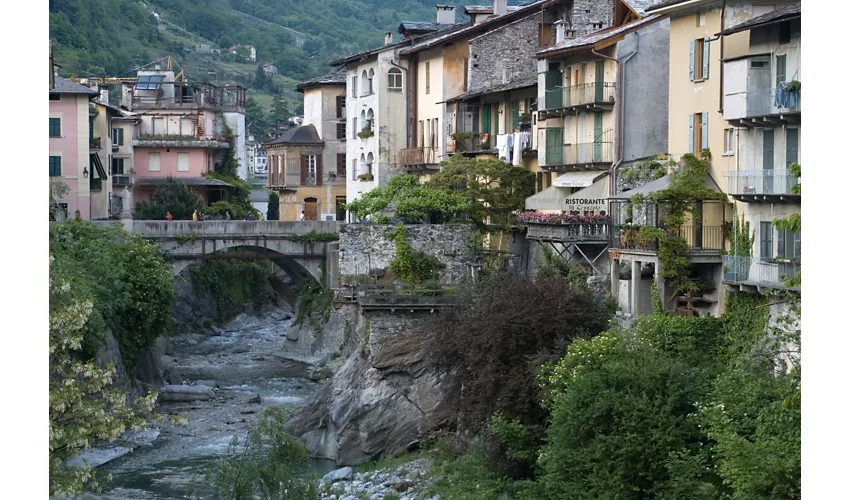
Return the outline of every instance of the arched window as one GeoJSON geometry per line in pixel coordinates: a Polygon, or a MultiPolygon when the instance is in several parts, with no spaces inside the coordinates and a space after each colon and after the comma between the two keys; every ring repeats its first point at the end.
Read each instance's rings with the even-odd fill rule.
{"type": "Polygon", "coordinates": [[[369,129],[373,131],[374,119],[374,113],[372,109],[370,108],[367,112],[365,118],[364,126],[369,129]]]}
{"type": "Polygon", "coordinates": [[[372,174],[373,174],[373,164],[374,158],[373,153],[369,152],[367,156],[366,161],[367,173],[372,174]]]}
{"type": "Polygon", "coordinates": [[[374,92],[373,82],[374,76],[374,69],[370,69],[368,75],[368,84],[369,94],[375,93],[374,92]]]}
{"type": "Polygon", "coordinates": [[[366,174],[368,172],[366,164],[366,155],[361,153],[360,157],[358,173],[358,177],[360,175],[366,174]]]}
{"type": "Polygon", "coordinates": [[[361,96],[365,96],[371,94],[371,82],[366,71],[367,70],[363,70],[361,76],[361,96]]]}
{"type": "Polygon", "coordinates": [[[388,71],[388,89],[398,91],[402,90],[402,73],[398,68],[393,68],[388,71]]]}

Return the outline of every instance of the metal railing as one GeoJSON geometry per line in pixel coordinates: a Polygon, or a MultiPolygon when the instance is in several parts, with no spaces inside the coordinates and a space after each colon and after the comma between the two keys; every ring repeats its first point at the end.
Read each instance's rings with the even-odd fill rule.
{"type": "Polygon", "coordinates": [[[785,113],[792,113],[801,112],[801,91],[778,88],[759,89],[731,94],[725,94],[724,99],[724,119],[739,119],[785,113]]]}
{"type": "Polygon", "coordinates": [[[734,195],[773,195],[792,194],[792,187],[799,183],[799,179],[786,170],[750,170],[746,171],[728,171],[724,173],[728,180],[728,193],[734,195]]]}
{"type": "Polygon", "coordinates": [[[547,241],[590,241],[607,242],[609,237],[609,224],[605,223],[591,224],[592,223],[569,224],[551,224],[531,222],[526,222],[527,226],[527,239],[537,239],[547,241]]]}
{"type": "Polygon", "coordinates": [[[414,147],[410,148],[401,149],[399,154],[400,164],[404,166],[422,165],[429,164],[439,164],[439,156],[436,147],[414,147]]]}
{"type": "Polygon", "coordinates": [[[129,186],[133,185],[133,177],[128,174],[112,174],[112,185],[120,187],[121,186],[129,186]]]}
{"type": "Polygon", "coordinates": [[[90,149],[102,149],[102,138],[100,137],[90,137],[89,144],[90,149]]]}
{"type": "Polygon", "coordinates": [[[455,146],[455,152],[464,152],[481,151],[481,142],[479,137],[473,137],[466,139],[458,139],[454,140],[455,146]]]}
{"type": "Polygon", "coordinates": [[[383,309],[405,308],[412,309],[427,309],[450,306],[455,303],[456,287],[452,285],[420,285],[398,284],[380,285],[373,284],[369,285],[357,285],[354,291],[354,299],[362,308],[383,309]]]}
{"type": "Polygon", "coordinates": [[[574,165],[586,163],[609,163],[613,161],[613,157],[614,145],[612,141],[600,141],[596,142],[563,145],[560,147],[547,147],[545,151],[545,166],[568,165],[574,165]]]}
{"type": "MultiPolygon", "coordinates": [[[[725,248],[726,230],[724,226],[682,226],[673,233],[685,239],[690,252],[719,252],[725,248]]],[[[612,246],[619,249],[653,252],[658,251],[658,240],[642,233],[638,227],[614,225],[611,230],[612,240],[612,246]]]]}
{"type": "Polygon", "coordinates": [[[545,109],[549,110],[589,104],[613,104],[616,96],[616,84],[611,82],[601,82],[597,83],[589,83],[565,87],[557,87],[553,89],[549,89],[545,91],[545,109]]]}
{"type": "Polygon", "coordinates": [[[800,263],[795,260],[780,259],[768,261],[758,261],[749,256],[725,255],[723,259],[723,281],[749,284],[782,287],[786,287],[786,280],[796,278],[800,270],[800,263]]]}

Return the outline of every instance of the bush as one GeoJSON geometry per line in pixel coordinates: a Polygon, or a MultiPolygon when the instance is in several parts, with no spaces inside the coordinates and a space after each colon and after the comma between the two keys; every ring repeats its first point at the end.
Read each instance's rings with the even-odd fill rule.
{"type": "Polygon", "coordinates": [[[203,203],[194,191],[190,190],[185,183],[172,177],[168,177],[167,184],[157,186],[153,192],[150,202],[137,203],[133,217],[138,220],[166,220],[166,213],[170,212],[174,220],[191,220],[194,211],[203,209],[203,203]]]}
{"type": "Polygon", "coordinates": [[[280,217],[279,193],[272,191],[269,194],[269,204],[267,214],[267,220],[279,220],[280,217]]]}

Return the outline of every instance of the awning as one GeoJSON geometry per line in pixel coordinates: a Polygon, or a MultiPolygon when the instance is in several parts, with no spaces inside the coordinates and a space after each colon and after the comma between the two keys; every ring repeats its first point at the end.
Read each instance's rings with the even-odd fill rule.
{"type": "Polygon", "coordinates": [[[554,180],[553,185],[557,187],[581,187],[583,188],[591,186],[597,179],[603,176],[607,176],[607,172],[601,171],[577,171],[573,172],[569,172],[559,176],[554,180]]]}
{"type": "MultiPolygon", "coordinates": [[[[670,176],[666,174],[665,176],[632,190],[622,192],[610,197],[610,199],[619,201],[624,200],[628,200],[636,194],[640,194],[647,196],[652,193],[669,188],[670,176]]],[[[722,192],[710,175],[706,175],[704,182],[704,186],[716,192],[722,192]]]]}
{"type": "Polygon", "coordinates": [[[96,171],[99,179],[106,180],[107,176],[106,172],[103,166],[97,153],[90,153],[90,159],[91,175],[94,176],[96,171]]]}
{"type": "MultiPolygon", "coordinates": [[[[609,175],[602,173],[602,177],[589,186],[574,193],[570,194],[568,188],[558,187],[554,185],[526,199],[526,209],[557,211],[599,212],[603,211],[608,212],[609,175]]],[[[594,172],[598,176],[600,172],[594,172]]]]}

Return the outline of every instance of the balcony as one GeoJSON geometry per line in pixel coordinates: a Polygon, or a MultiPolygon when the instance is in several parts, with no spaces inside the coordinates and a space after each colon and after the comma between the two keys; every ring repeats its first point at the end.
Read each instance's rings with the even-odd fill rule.
{"type": "Polygon", "coordinates": [[[729,93],[724,96],[724,119],[730,122],[734,127],[745,127],[749,128],[793,124],[799,124],[801,120],[801,89],[790,90],[781,88],[765,88],[736,93],[729,93]]]}
{"type": "Polygon", "coordinates": [[[799,179],[786,170],[749,170],[747,171],[730,171],[724,172],[728,182],[727,192],[736,200],[750,202],[758,202],[799,201],[801,195],[792,193],[792,188],[799,183],[799,179]]]}
{"type": "MultiPolygon", "coordinates": [[[[717,254],[725,248],[726,234],[727,227],[723,226],[712,226],[704,225],[700,226],[684,225],[674,231],[674,235],[684,238],[687,243],[690,253],[704,253],[717,254]]],[[[650,253],[656,253],[658,249],[658,240],[640,231],[640,226],[632,225],[616,225],[611,228],[612,238],[612,247],[622,250],[626,250],[650,253]]]]}
{"type": "Polygon", "coordinates": [[[589,224],[554,224],[531,222],[527,222],[527,233],[526,238],[530,240],[577,243],[595,243],[604,244],[608,242],[609,236],[609,226],[607,223],[589,224]]]}
{"type": "Polygon", "coordinates": [[[609,82],[597,82],[565,87],[558,87],[545,91],[545,108],[540,111],[541,119],[557,116],[573,115],[582,112],[611,111],[614,105],[616,94],[616,84],[609,82]]]}
{"type": "Polygon", "coordinates": [[[112,174],[112,183],[113,187],[128,187],[133,185],[133,179],[132,175],[126,174],[112,174]]]}
{"type": "Polygon", "coordinates": [[[439,163],[439,153],[436,147],[415,147],[409,148],[401,149],[399,153],[399,161],[402,167],[406,169],[425,168],[432,166],[436,167],[439,163]]]}
{"type": "MultiPolygon", "coordinates": [[[[723,260],[723,279],[727,284],[738,285],[743,288],[748,286],[778,288],[787,288],[786,280],[797,278],[800,270],[800,264],[797,260],[781,259],[766,261],[755,261],[750,256],[724,255],[723,260]]],[[[795,286],[790,289],[800,290],[795,286]]]]}
{"type": "Polygon", "coordinates": [[[213,137],[197,135],[174,135],[152,134],[138,134],[133,140],[133,147],[162,148],[196,148],[229,149],[231,144],[223,137],[213,137]]]}
{"type": "Polygon", "coordinates": [[[553,147],[547,146],[545,150],[545,164],[541,166],[546,169],[561,170],[574,170],[579,167],[590,168],[607,169],[613,161],[614,141],[599,141],[595,142],[563,145],[553,147]]]}
{"type": "Polygon", "coordinates": [[[90,137],[89,142],[89,146],[90,150],[101,150],[102,148],[102,138],[98,137],[90,137]]]}

